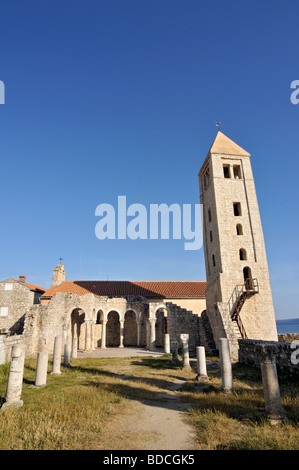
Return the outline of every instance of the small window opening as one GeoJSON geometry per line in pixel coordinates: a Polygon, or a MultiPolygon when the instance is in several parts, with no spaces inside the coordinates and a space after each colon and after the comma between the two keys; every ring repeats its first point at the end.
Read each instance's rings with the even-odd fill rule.
{"type": "Polygon", "coordinates": [[[212,219],[211,216],[211,211],[212,210],[208,209],[208,220],[210,223],[212,219]]]}
{"type": "Polygon", "coordinates": [[[217,266],[216,265],[215,256],[213,253],[212,257],[213,267],[217,266]]]}
{"type": "Polygon", "coordinates": [[[213,239],[213,235],[211,230],[210,232],[210,240],[212,243],[213,239]]]}
{"type": "Polygon", "coordinates": [[[252,290],[253,288],[253,284],[252,275],[250,267],[247,267],[247,266],[243,268],[243,272],[244,280],[248,289],[252,290]]]}
{"type": "Polygon", "coordinates": [[[210,181],[209,168],[205,173],[203,178],[204,180],[204,189],[207,189],[208,186],[210,181]]]}
{"type": "Polygon", "coordinates": [[[238,235],[243,235],[243,229],[241,224],[237,224],[236,227],[237,236],[238,235]]]}
{"type": "Polygon", "coordinates": [[[241,204],[239,203],[235,203],[233,204],[234,214],[236,216],[240,216],[242,215],[241,210],[241,204]]]}
{"type": "Polygon", "coordinates": [[[230,165],[223,165],[223,170],[224,178],[228,178],[232,177],[230,175],[230,165]]]}
{"type": "Polygon", "coordinates": [[[245,249],[243,248],[242,247],[239,251],[239,256],[240,260],[247,260],[247,254],[245,249]]]}
{"type": "Polygon", "coordinates": [[[241,179],[242,177],[241,173],[241,169],[240,165],[234,165],[233,168],[234,178],[237,179],[241,179]]]}

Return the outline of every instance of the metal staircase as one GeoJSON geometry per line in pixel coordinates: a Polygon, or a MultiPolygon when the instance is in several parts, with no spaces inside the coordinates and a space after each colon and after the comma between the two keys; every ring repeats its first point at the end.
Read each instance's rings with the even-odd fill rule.
{"type": "Polygon", "coordinates": [[[237,325],[242,338],[245,339],[247,338],[247,335],[240,317],[240,312],[246,300],[254,295],[259,292],[258,280],[256,279],[246,279],[245,283],[241,285],[236,285],[230,298],[228,302],[228,306],[232,321],[236,322],[237,325]]]}

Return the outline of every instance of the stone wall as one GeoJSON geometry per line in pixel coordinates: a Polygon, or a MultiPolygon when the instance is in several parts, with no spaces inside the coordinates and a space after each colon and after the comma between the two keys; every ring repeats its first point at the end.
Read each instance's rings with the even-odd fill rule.
{"type": "Polygon", "coordinates": [[[3,364],[10,361],[12,347],[17,344],[24,344],[24,337],[21,335],[6,336],[0,335],[0,364],[3,364]]]}
{"type": "Polygon", "coordinates": [[[241,339],[239,342],[239,362],[245,364],[257,367],[260,365],[257,355],[255,353],[255,345],[262,344],[271,345],[275,350],[277,370],[279,374],[283,375],[294,376],[294,375],[299,377],[299,344],[284,342],[276,342],[246,339],[241,339]]]}
{"type": "Polygon", "coordinates": [[[289,333],[287,334],[279,334],[278,337],[279,342],[290,342],[294,341],[299,340],[299,334],[293,333],[289,333]]]}
{"type": "Polygon", "coordinates": [[[182,308],[175,304],[167,303],[167,307],[169,310],[169,325],[170,341],[177,341],[180,347],[180,334],[189,334],[189,351],[191,356],[196,356],[196,347],[201,345],[205,346],[207,355],[215,354],[215,345],[213,339],[212,331],[210,326],[208,317],[200,317],[191,311],[182,308]]]}
{"type": "Polygon", "coordinates": [[[12,279],[7,279],[7,280],[0,282],[0,329],[8,328],[14,334],[18,334],[22,333],[23,327],[24,317],[31,307],[37,300],[35,297],[35,293],[23,284],[19,283],[12,279]]]}

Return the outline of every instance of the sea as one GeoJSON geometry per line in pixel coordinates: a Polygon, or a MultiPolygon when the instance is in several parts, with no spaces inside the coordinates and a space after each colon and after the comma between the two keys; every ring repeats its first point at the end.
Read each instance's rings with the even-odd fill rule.
{"type": "Polygon", "coordinates": [[[295,319],[277,320],[276,321],[277,328],[278,334],[296,333],[299,334],[299,318],[293,318],[295,319]]]}

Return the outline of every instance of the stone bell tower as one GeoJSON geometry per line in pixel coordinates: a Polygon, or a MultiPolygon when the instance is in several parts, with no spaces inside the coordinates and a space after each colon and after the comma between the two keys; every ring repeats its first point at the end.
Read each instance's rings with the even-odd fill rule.
{"type": "Polygon", "coordinates": [[[66,275],[64,266],[63,264],[59,264],[54,268],[53,273],[53,286],[57,286],[61,284],[61,283],[65,281],[65,275],[66,275]]]}
{"type": "Polygon", "coordinates": [[[206,294],[207,310],[217,347],[220,336],[230,339],[232,357],[237,358],[238,350],[238,339],[243,338],[269,340],[277,341],[277,333],[265,246],[250,159],[250,154],[219,131],[218,132],[199,173],[200,197],[203,208],[203,231],[207,284],[206,294]]]}

